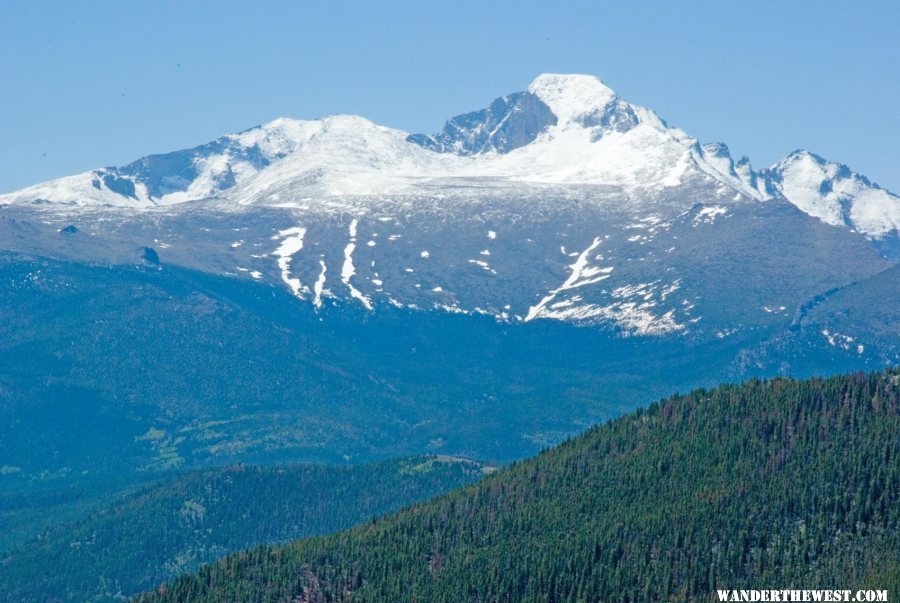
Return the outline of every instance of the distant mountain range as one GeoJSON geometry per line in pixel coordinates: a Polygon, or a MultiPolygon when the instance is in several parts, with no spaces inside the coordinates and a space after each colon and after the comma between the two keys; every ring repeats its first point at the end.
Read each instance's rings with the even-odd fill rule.
{"type": "Polygon", "coordinates": [[[235,205],[254,203],[303,206],[305,196],[451,194],[461,187],[486,186],[518,192],[516,185],[604,185],[630,197],[652,196],[696,181],[711,185],[735,200],[781,198],[829,224],[847,226],[895,251],[900,219],[900,199],[847,168],[805,151],[796,151],[771,167],[755,172],[746,156],[735,162],[725,144],[704,144],[664,122],[654,112],[621,99],[599,79],[590,76],[545,74],[538,77],[526,90],[496,99],[488,108],[452,117],[440,133],[408,135],[355,116],[336,116],[307,122],[285,118],[190,149],[145,157],[124,166],[103,168],[37,185],[0,197],[0,203],[53,203],[145,207],[220,197],[235,205]]]}
{"type": "Polygon", "coordinates": [[[335,116],[313,121],[282,119],[196,147],[40,184],[0,198],[0,459],[0,490],[38,481],[64,482],[105,473],[119,475],[250,461],[359,461],[426,452],[504,461],[523,456],[673,390],[759,375],[803,375],[882,367],[900,362],[900,277],[898,235],[900,199],[846,168],[800,150],[768,169],[756,170],[721,144],[702,144],[645,108],[627,103],[594,76],[542,75],[522,91],[451,119],[438,134],[412,134],[379,126],[359,116],[335,116]]]}

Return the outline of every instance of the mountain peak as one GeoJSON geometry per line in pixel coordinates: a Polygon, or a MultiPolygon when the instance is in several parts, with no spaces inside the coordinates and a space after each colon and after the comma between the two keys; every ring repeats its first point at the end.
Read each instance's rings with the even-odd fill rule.
{"type": "Polygon", "coordinates": [[[890,257],[896,256],[897,243],[900,236],[900,198],[855,172],[846,165],[831,161],[804,149],[797,149],[768,169],[761,171],[768,187],[807,213],[829,224],[853,228],[868,238],[877,241],[884,254],[890,257]]]}
{"type": "Polygon", "coordinates": [[[541,74],[528,86],[528,91],[536,96],[548,106],[561,122],[575,121],[584,116],[604,107],[616,98],[616,93],[595,76],[578,74],[541,74]]]}
{"type": "Polygon", "coordinates": [[[806,177],[815,177],[825,179],[857,179],[864,182],[868,186],[873,186],[868,180],[852,171],[848,166],[826,159],[819,155],[804,149],[796,149],[775,164],[771,169],[775,172],[785,173],[790,170],[802,170],[806,177]]]}
{"type": "Polygon", "coordinates": [[[821,156],[802,148],[798,148],[793,151],[784,157],[779,163],[783,163],[791,161],[804,160],[810,160],[820,165],[824,165],[828,163],[834,163],[827,160],[821,156]]]}

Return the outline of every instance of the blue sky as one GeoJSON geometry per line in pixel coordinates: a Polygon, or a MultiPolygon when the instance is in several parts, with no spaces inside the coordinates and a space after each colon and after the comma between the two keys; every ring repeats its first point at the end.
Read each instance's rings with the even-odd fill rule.
{"type": "Polygon", "coordinates": [[[290,2],[123,1],[43,2],[4,0],[0,5],[0,189],[4,193],[40,181],[101,166],[125,163],[142,155],[187,147],[282,116],[313,118],[336,113],[360,113],[376,122],[410,131],[435,131],[452,115],[484,106],[496,96],[524,89],[539,72],[578,72],[598,75],[626,100],[653,108],[670,123],[707,142],[725,141],[736,156],[748,154],[756,166],[768,165],[795,148],[805,148],[847,165],[900,193],[900,2],[729,2],[592,2],[344,1],[290,2]]]}

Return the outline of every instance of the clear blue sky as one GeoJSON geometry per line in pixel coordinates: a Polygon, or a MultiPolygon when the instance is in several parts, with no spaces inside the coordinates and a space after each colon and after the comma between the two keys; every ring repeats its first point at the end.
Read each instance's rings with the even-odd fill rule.
{"type": "Polygon", "coordinates": [[[121,164],[146,154],[188,147],[283,116],[313,118],[336,113],[359,113],[379,123],[411,131],[436,131],[447,117],[486,105],[493,97],[523,89],[540,72],[578,72],[598,75],[625,99],[654,108],[668,122],[705,141],[726,141],[735,155],[748,154],[756,166],[768,165],[795,148],[806,148],[849,166],[900,193],[900,1],[674,2],[528,2],[408,1],[341,2],[71,1],[45,2],[2,0],[0,14],[0,192],[103,165],[121,164]]]}

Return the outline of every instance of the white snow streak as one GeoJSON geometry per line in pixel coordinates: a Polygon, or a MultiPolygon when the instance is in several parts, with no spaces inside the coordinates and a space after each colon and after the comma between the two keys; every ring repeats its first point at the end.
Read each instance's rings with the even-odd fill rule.
{"type": "Polygon", "coordinates": [[[588,256],[601,242],[601,237],[595,237],[590,246],[580,253],[574,264],[571,265],[572,272],[563,284],[558,288],[548,293],[537,305],[530,307],[529,311],[524,321],[527,322],[539,316],[547,305],[561,292],[567,290],[586,285],[596,283],[608,278],[608,274],[593,278],[597,274],[604,269],[594,268],[587,268],[588,256]],[[579,281],[583,276],[585,280],[579,281]]]}
{"type": "Polygon", "coordinates": [[[313,302],[315,307],[318,309],[322,307],[322,297],[325,290],[324,287],[326,280],[326,274],[327,268],[324,261],[320,260],[321,271],[314,285],[314,298],[313,302]]]}
{"type": "Polygon", "coordinates": [[[302,250],[304,237],[306,233],[306,228],[302,227],[293,227],[281,231],[276,235],[272,237],[275,240],[283,238],[281,244],[273,253],[278,257],[277,264],[281,273],[282,280],[287,284],[293,294],[299,298],[304,299],[303,291],[305,290],[299,279],[291,276],[290,267],[293,255],[302,250]]]}
{"type": "Polygon", "coordinates": [[[727,214],[727,208],[720,206],[711,206],[709,207],[705,207],[699,211],[692,221],[692,225],[695,227],[702,223],[707,224],[713,224],[719,216],[727,214]]]}
{"type": "Polygon", "coordinates": [[[355,237],[357,230],[357,219],[353,219],[349,228],[349,232],[351,240],[344,250],[344,261],[341,272],[341,279],[343,283],[349,290],[352,297],[360,301],[364,307],[369,310],[373,309],[370,299],[352,285],[350,279],[355,275],[355,269],[352,255],[356,247],[355,242],[355,237]]]}

